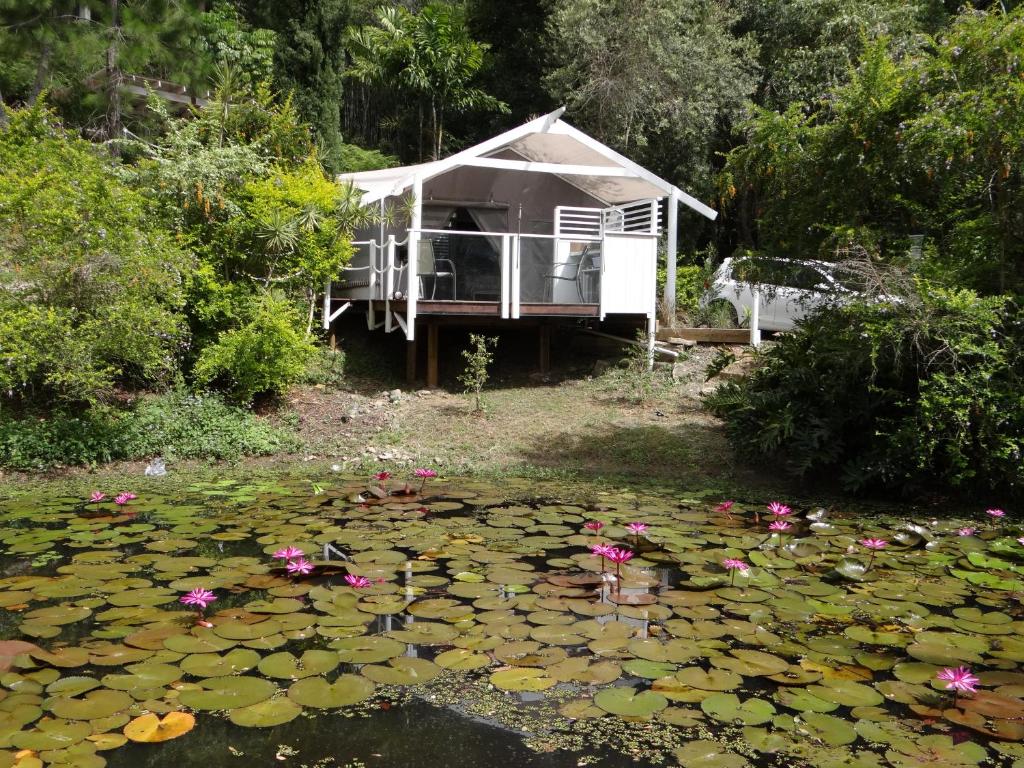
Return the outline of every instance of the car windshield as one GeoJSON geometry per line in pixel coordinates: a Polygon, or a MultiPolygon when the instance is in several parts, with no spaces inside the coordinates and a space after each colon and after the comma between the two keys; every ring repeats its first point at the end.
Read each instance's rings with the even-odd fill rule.
{"type": "Polygon", "coordinates": [[[772,259],[748,259],[737,260],[733,266],[733,275],[738,280],[751,283],[795,288],[802,290],[818,290],[827,289],[830,285],[829,279],[815,267],[798,263],[772,259]]]}

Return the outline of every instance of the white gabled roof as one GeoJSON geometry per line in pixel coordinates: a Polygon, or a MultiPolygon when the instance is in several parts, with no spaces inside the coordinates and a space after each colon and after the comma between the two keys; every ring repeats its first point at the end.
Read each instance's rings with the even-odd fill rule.
{"type": "Polygon", "coordinates": [[[562,176],[589,195],[610,205],[671,195],[711,220],[717,218],[717,212],[676,187],[560,119],[564,107],[444,159],[415,165],[339,175],[339,180],[349,182],[364,192],[363,204],[370,204],[403,193],[418,181],[423,182],[458,167],[468,167],[547,172],[562,176]]]}

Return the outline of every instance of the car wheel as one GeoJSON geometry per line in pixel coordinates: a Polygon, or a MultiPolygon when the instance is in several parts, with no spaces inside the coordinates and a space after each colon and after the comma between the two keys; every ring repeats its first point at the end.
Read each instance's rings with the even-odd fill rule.
{"type": "Polygon", "coordinates": [[[707,308],[707,319],[710,327],[725,328],[736,328],[739,324],[739,319],[735,308],[732,303],[724,299],[720,299],[710,303],[707,308]]]}

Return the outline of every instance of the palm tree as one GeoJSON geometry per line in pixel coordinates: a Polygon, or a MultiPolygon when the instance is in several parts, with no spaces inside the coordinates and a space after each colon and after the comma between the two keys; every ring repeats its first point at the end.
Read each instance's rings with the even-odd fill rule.
{"type": "Polygon", "coordinates": [[[470,38],[464,11],[461,7],[432,1],[416,15],[401,6],[379,8],[375,25],[349,29],[347,36],[348,49],[353,62],[347,74],[364,83],[381,87],[391,87],[416,98],[420,111],[420,136],[422,141],[424,105],[430,109],[431,158],[438,159],[442,151],[446,115],[450,112],[460,113],[474,108],[508,112],[508,106],[471,84],[484,64],[487,46],[470,38]]]}

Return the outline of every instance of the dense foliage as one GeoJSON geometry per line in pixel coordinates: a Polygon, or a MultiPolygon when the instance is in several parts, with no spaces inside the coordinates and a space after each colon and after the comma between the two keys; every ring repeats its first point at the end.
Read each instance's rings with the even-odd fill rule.
{"type": "Polygon", "coordinates": [[[840,471],[847,487],[857,490],[888,488],[923,490],[946,485],[963,490],[1017,493],[1024,482],[1021,458],[1024,450],[1024,335],[1019,307],[1001,297],[982,298],[970,291],[924,287],[919,296],[899,303],[859,303],[815,314],[797,333],[787,335],[765,356],[764,365],[746,381],[723,385],[707,400],[712,410],[726,420],[733,444],[749,457],[773,456],[798,475],[840,471]]]}
{"type": "Polygon", "coordinates": [[[0,132],[0,390],[12,401],[98,402],[110,397],[116,384],[154,386],[172,380],[186,335],[181,311],[190,259],[149,211],[144,197],[118,180],[112,163],[86,142],[72,136],[55,124],[52,115],[39,106],[14,113],[7,131],[0,132]]]}
{"type": "Polygon", "coordinates": [[[244,455],[264,455],[297,448],[297,441],[288,430],[273,426],[249,412],[226,403],[217,395],[196,395],[181,391],[173,391],[162,395],[144,398],[128,409],[100,407],[82,411],[57,410],[42,417],[11,418],[0,413],[0,466],[20,470],[35,470],[79,464],[94,465],[110,461],[146,459],[158,455],[170,460],[201,458],[234,460],[244,455]]]}
{"type": "Polygon", "coordinates": [[[927,47],[909,56],[885,38],[871,46],[849,82],[833,90],[809,113],[796,103],[779,112],[762,107],[746,125],[747,141],[730,154],[722,185],[727,199],[735,196],[740,243],[757,251],[782,256],[829,256],[838,247],[858,245],[889,261],[906,253],[911,235],[926,238],[925,269],[934,277],[974,287],[986,294],[1024,289],[1024,68],[1024,9],[1008,13],[965,11],[927,47]]]}

